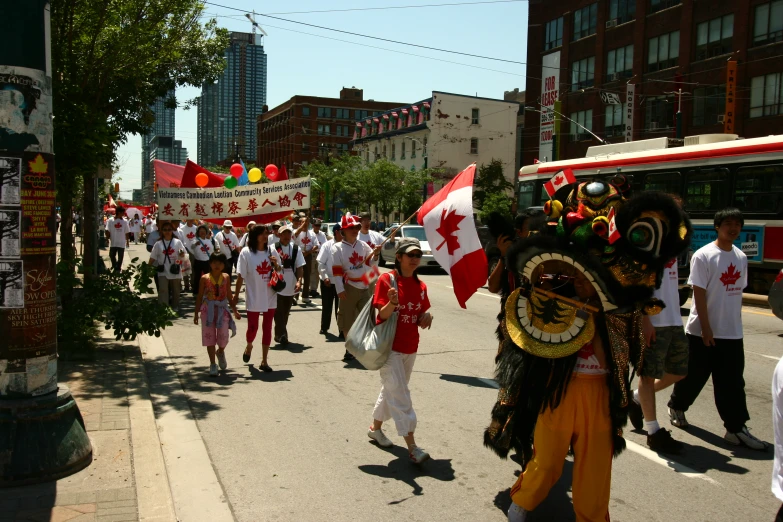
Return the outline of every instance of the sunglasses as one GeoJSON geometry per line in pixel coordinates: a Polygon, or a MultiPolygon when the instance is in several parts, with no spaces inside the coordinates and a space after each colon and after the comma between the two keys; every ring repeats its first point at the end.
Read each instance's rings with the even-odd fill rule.
{"type": "Polygon", "coordinates": [[[422,252],[408,252],[403,255],[405,255],[410,258],[422,258],[423,255],[422,252]]]}

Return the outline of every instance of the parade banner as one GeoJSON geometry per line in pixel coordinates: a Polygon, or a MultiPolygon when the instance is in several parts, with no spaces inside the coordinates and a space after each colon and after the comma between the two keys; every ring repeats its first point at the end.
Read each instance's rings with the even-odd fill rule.
{"type": "Polygon", "coordinates": [[[240,186],[233,189],[219,188],[159,188],[157,195],[158,203],[158,219],[228,219],[297,210],[310,208],[310,177],[277,182],[240,186]]]}

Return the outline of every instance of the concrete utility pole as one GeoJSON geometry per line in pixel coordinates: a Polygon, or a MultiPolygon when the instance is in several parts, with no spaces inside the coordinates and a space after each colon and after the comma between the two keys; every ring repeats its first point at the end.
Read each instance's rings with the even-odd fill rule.
{"type": "Polygon", "coordinates": [[[0,31],[4,36],[0,52],[0,89],[10,93],[10,101],[0,106],[0,219],[14,224],[10,234],[4,232],[0,247],[0,487],[47,481],[71,474],[89,465],[92,459],[92,450],[80,412],[67,387],[57,384],[57,330],[55,183],[53,136],[50,6],[48,0],[5,1],[0,9],[0,31]]]}

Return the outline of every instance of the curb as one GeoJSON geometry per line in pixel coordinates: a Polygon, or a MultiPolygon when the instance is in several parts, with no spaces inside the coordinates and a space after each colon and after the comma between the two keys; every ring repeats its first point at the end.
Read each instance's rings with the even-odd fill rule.
{"type": "Polygon", "coordinates": [[[770,309],[770,306],[768,300],[768,296],[755,294],[743,293],[743,297],[742,302],[743,305],[751,306],[770,309]]]}
{"type": "Polygon", "coordinates": [[[185,522],[207,520],[211,522],[233,522],[234,518],[222,485],[219,480],[189,405],[187,395],[184,391],[178,374],[162,337],[139,335],[139,341],[146,371],[150,384],[152,403],[155,407],[157,427],[177,519],[185,522]]]}

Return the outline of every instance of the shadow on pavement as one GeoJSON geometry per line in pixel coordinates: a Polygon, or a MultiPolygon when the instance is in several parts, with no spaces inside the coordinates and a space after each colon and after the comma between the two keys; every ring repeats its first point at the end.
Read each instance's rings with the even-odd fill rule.
{"type": "Polygon", "coordinates": [[[359,362],[355,359],[353,359],[348,361],[344,360],[343,361],[345,370],[346,369],[347,369],[367,371],[367,369],[359,362]]]}
{"type": "Polygon", "coordinates": [[[213,387],[206,385],[209,381],[205,368],[203,373],[196,373],[186,370],[178,372],[178,362],[184,370],[197,356],[170,356],[165,359],[146,359],[144,362],[150,384],[151,393],[154,407],[157,413],[173,410],[183,412],[191,412],[195,419],[204,419],[208,414],[221,408],[218,404],[208,400],[194,399],[187,393],[192,390],[203,391],[211,391],[213,387]],[[170,362],[162,362],[166,359],[170,362]]]}
{"type": "Polygon", "coordinates": [[[497,389],[497,387],[490,384],[481,379],[476,377],[460,375],[448,374],[441,374],[440,379],[445,381],[452,382],[469,386],[482,388],[497,389]]]}
{"type": "MultiPolygon", "coordinates": [[[[394,446],[388,449],[379,448],[386,452],[392,454],[396,457],[385,466],[381,465],[363,465],[357,466],[362,472],[382,478],[399,480],[410,486],[414,496],[423,495],[423,488],[416,480],[422,477],[429,477],[441,481],[454,481],[455,473],[451,463],[451,459],[430,459],[420,465],[416,465],[410,462],[407,449],[400,446],[394,446]]],[[[390,506],[404,502],[407,498],[389,501],[390,506]]]]}
{"type": "Polygon", "coordinates": [[[270,347],[271,350],[280,351],[287,351],[291,353],[299,354],[314,347],[308,346],[298,343],[290,342],[284,345],[279,343],[274,346],[270,347]]]}
{"type": "Polygon", "coordinates": [[[250,379],[254,380],[258,380],[266,382],[279,382],[290,381],[294,374],[289,370],[277,370],[269,373],[258,370],[252,363],[247,366],[250,373],[250,379]]]}
{"type": "MultiPolygon", "coordinates": [[[[741,474],[748,473],[748,469],[732,464],[727,463],[732,459],[707,447],[684,444],[686,448],[681,455],[688,460],[687,465],[699,469],[714,469],[728,473],[741,474]]],[[[730,449],[735,457],[750,460],[772,460],[774,456],[771,445],[769,451],[758,451],[743,447],[737,447],[728,443],[721,437],[700,427],[691,425],[687,431],[691,435],[713,446],[730,449]]],[[[686,460],[680,459],[685,464],[686,460]]]]}
{"type": "MultiPolygon", "coordinates": [[[[573,469],[573,462],[565,459],[562,474],[560,478],[550,491],[547,497],[532,513],[532,522],[570,522],[575,520],[575,516],[573,510],[573,505],[569,493],[571,488],[573,469]]],[[[510,488],[509,488],[498,493],[495,498],[494,505],[505,514],[511,505],[510,488]]],[[[519,472],[514,474],[518,476],[519,472]]]]}

